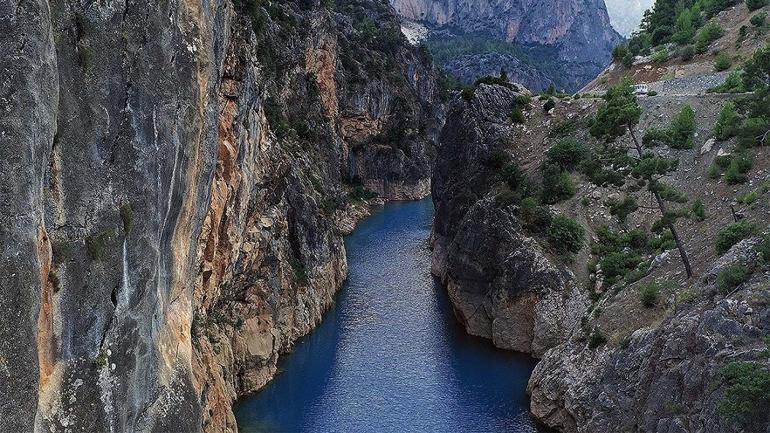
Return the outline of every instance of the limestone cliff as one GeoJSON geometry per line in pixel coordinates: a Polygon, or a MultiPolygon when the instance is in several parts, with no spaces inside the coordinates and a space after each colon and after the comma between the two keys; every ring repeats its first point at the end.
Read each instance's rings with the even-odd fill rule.
{"type": "MultiPolygon", "coordinates": [[[[563,98],[526,100],[527,92],[515,86],[481,85],[457,97],[448,110],[447,124],[442,132],[432,188],[436,208],[433,270],[444,282],[458,317],[469,333],[489,338],[496,346],[531,353],[541,359],[530,379],[531,411],[543,423],[562,432],[765,432],[768,427],[765,396],[757,396],[738,411],[724,405],[731,395],[745,395],[768,384],[770,319],[768,296],[770,228],[767,224],[770,162],[766,148],[741,149],[735,138],[716,139],[714,126],[723,108],[735,95],[666,92],[666,83],[660,83],[661,95],[638,98],[643,113],[638,133],[668,126],[687,104],[694,111],[693,148],[672,149],[648,143],[648,148],[679,159],[678,166],[664,180],[684,193],[683,217],[677,223],[696,277],[687,279],[676,249],[652,228],[660,217],[647,192],[630,180],[616,181],[592,170],[591,160],[568,175],[575,189],[552,204],[544,200],[544,163],[557,143],[576,139],[591,152],[600,152],[604,143],[588,135],[588,126],[603,100],[591,94],[563,98]],[[560,254],[547,229],[557,215],[566,215],[585,228],[585,243],[572,254],[560,254]],[[752,160],[741,183],[722,176],[712,168],[738,152],[750,152],[752,160]],[[726,252],[714,247],[734,227],[736,217],[753,227],[726,252]],[[632,264],[614,264],[601,250],[617,240],[615,258],[639,255],[632,264]],[[620,220],[617,206],[626,195],[636,198],[637,210],[620,220]],[[745,381],[735,388],[728,369],[742,372],[745,381]],[[631,233],[639,236],[637,247],[618,239],[631,233]],[[726,277],[737,268],[740,278],[727,287],[726,277]],[[738,421],[728,416],[731,409],[742,414],[738,421]],[[695,205],[703,206],[703,217],[696,216],[695,205]],[[644,300],[648,291],[654,292],[654,301],[644,300]]],[[[628,133],[617,142],[621,149],[632,146],[628,133]]]]}
{"type": "Polygon", "coordinates": [[[534,354],[540,356],[567,337],[579,325],[579,321],[588,304],[587,295],[577,287],[573,273],[548,251],[532,233],[526,230],[519,218],[520,208],[500,203],[495,197],[501,191],[500,160],[513,158],[520,145],[515,138],[517,126],[508,118],[514,99],[529,93],[515,87],[480,85],[470,100],[458,98],[448,110],[447,122],[440,139],[440,152],[433,178],[433,199],[435,204],[433,273],[446,285],[457,316],[469,333],[492,339],[496,346],[534,354]]]}
{"type": "MultiPolygon", "coordinates": [[[[534,49],[529,55],[539,64],[540,72],[548,76],[559,85],[568,89],[576,90],[592,79],[609,63],[611,50],[620,40],[620,36],[611,26],[604,0],[431,0],[390,0],[399,14],[406,19],[422,23],[435,30],[449,31],[461,35],[465,34],[484,35],[525,48],[524,52],[534,49]]],[[[501,58],[496,65],[496,72],[503,66],[515,75],[519,65],[501,58]]],[[[489,57],[489,53],[478,52],[473,54],[489,57]]],[[[524,81],[526,85],[532,86],[536,84],[524,81]]]]}
{"type": "Polygon", "coordinates": [[[276,2],[251,1],[71,2],[33,0],[24,2],[0,1],[0,112],[0,173],[1,315],[0,338],[0,431],[236,431],[231,405],[236,397],[258,390],[275,374],[277,358],[317,324],[347,274],[342,235],[366,210],[373,191],[385,199],[424,197],[429,191],[433,136],[439,128],[432,65],[404,41],[392,10],[376,1],[338,0],[332,9],[314,1],[276,2]]]}

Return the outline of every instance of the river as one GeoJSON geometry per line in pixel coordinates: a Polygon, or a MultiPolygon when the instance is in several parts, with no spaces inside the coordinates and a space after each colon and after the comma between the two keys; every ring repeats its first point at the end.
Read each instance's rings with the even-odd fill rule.
{"type": "Polygon", "coordinates": [[[348,281],[337,296],[336,305],[327,312],[320,326],[297,344],[293,352],[282,359],[278,376],[259,393],[240,402],[236,408],[238,426],[241,433],[434,432],[493,432],[526,433],[539,431],[527,412],[526,385],[535,361],[526,356],[496,349],[486,340],[468,336],[454,319],[446,293],[430,276],[430,253],[428,246],[433,210],[432,202],[428,199],[416,202],[390,203],[359,224],[356,231],[345,239],[350,271],[348,281]]]}

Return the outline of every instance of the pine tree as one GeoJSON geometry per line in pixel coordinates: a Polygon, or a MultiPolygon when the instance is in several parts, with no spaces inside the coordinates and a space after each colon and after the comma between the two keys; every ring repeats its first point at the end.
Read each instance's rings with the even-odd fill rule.
{"type": "Polygon", "coordinates": [[[658,155],[650,151],[645,152],[636,136],[634,129],[638,124],[641,116],[642,110],[629,80],[624,80],[622,83],[608,90],[604,98],[606,102],[604,106],[599,109],[591,127],[591,134],[596,137],[605,139],[609,143],[613,143],[627,132],[631,135],[637,157],[632,164],[631,176],[643,181],[649,191],[654,197],[661,214],[661,219],[653,225],[653,230],[666,228],[670,231],[678,249],[688,277],[692,277],[693,273],[686,250],[676,228],[675,221],[685,213],[669,209],[668,202],[682,203],[687,201],[685,196],[672,186],[665,183],[662,179],[666,174],[676,169],[679,160],[658,155]]]}

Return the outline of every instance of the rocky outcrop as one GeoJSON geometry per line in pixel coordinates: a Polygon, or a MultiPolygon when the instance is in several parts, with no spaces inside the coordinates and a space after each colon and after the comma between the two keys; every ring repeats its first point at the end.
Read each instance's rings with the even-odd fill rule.
{"type": "Polygon", "coordinates": [[[441,135],[438,159],[433,180],[433,199],[435,204],[433,270],[447,288],[457,317],[469,333],[491,339],[496,346],[541,356],[550,348],[560,343],[577,327],[588,303],[586,295],[576,287],[573,274],[542,246],[540,241],[526,231],[519,220],[517,206],[500,205],[495,198],[500,186],[499,166],[495,161],[511,147],[510,135],[515,126],[508,117],[514,98],[522,93],[511,87],[480,85],[470,100],[458,99],[449,109],[446,126],[441,135]]]}
{"type": "Polygon", "coordinates": [[[715,286],[716,276],[730,264],[741,263],[753,267],[759,258],[755,249],[758,239],[743,241],[718,261],[700,283],[708,298],[684,303],[659,325],[636,330],[621,347],[602,347],[595,350],[587,349],[585,339],[575,338],[549,352],[537,366],[529,382],[532,413],[548,425],[564,432],[627,431],[717,433],[735,431],[765,432],[770,424],[766,411],[743,426],[726,422],[719,412],[727,387],[721,374],[722,369],[731,362],[750,362],[770,368],[765,338],[770,331],[770,294],[766,289],[767,275],[759,271],[734,294],[724,297],[715,286]]]}
{"type": "Polygon", "coordinates": [[[553,80],[546,73],[529,64],[523,62],[511,54],[499,53],[482,53],[461,56],[450,60],[441,66],[463,82],[472,82],[479,77],[488,76],[497,76],[501,70],[506,70],[509,80],[516,83],[520,83],[529,89],[547,89],[553,80]]]}
{"type": "MultiPolygon", "coordinates": [[[[559,71],[542,71],[553,75],[551,79],[573,90],[577,90],[591,80],[609,63],[611,50],[621,39],[619,35],[611,26],[604,0],[444,0],[440,1],[424,0],[390,0],[403,18],[422,23],[434,29],[451,29],[462,34],[486,34],[493,38],[528,48],[543,47],[553,52],[551,66],[559,71]]],[[[517,70],[514,64],[506,68],[510,71],[517,70]]],[[[532,53],[536,57],[542,57],[542,53],[532,53]]]]}
{"type": "Polygon", "coordinates": [[[338,2],[336,11],[312,2],[193,2],[87,3],[42,2],[0,3],[1,43],[0,154],[2,207],[0,211],[1,270],[0,385],[5,403],[0,410],[0,431],[236,431],[231,405],[236,397],[258,390],[275,374],[277,358],[317,324],[346,275],[342,233],[367,212],[368,186],[387,200],[425,196],[431,172],[432,136],[439,128],[432,67],[421,54],[408,47],[398,31],[398,18],[378,2],[338,2]],[[362,21],[377,23],[363,32],[362,21]]]}

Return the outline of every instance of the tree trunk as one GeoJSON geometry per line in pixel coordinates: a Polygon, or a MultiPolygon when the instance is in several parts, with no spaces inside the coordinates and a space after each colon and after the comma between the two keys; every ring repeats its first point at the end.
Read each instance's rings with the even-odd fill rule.
{"type": "MultiPolygon", "coordinates": [[[[693,274],[689,259],[681,239],[677,231],[673,222],[667,224],[678,249],[688,277],[691,278],[693,274]]],[[[666,211],[666,206],[658,191],[653,191],[653,194],[656,200],[662,216],[665,217],[666,211]]],[[[632,125],[628,125],[628,129],[632,138],[639,157],[643,157],[643,151],[633,131],[632,125]]]]}

